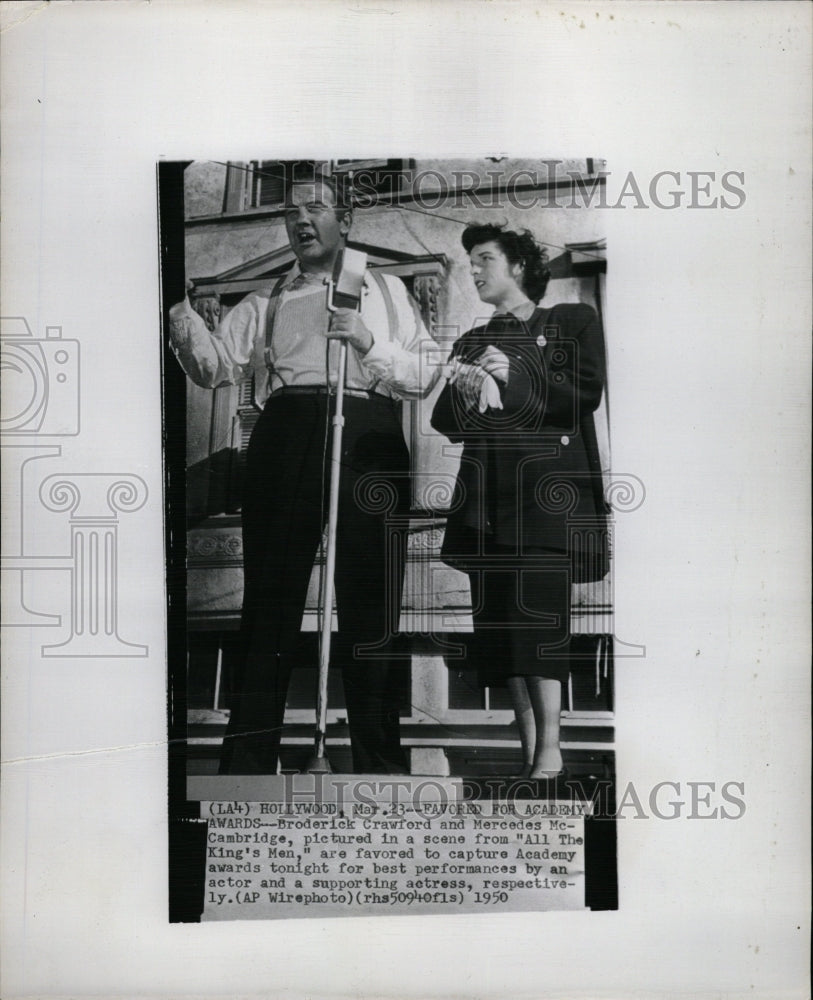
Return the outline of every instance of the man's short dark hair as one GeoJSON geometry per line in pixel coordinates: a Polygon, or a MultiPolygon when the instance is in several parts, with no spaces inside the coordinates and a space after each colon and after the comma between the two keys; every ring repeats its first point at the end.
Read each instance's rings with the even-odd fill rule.
{"type": "Polygon", "coordinates": [[[291,173],[286,189],[286,201],[290,190],[294,185],[313,184],[322,184],[332,191],[336,208],[346,212],[352,211],[352,206],[348,184],[345,176],[340,174],[327,174],[312,168],[299,167],[291,173]]]}
{"type": "Polygon", "coordinates": [[[549,268],[547,251],[537,241],[529,230],[518,232],[507,229],[505,224],[499,225],[491,223],[475,224],[468,225],[462,235],[462,243],[468,254],[474,247],[490,242],[496,242],[511,264],[523,264],[522,286],[529,299],[536,303],[543,299],[551,274],[549,268]]]}

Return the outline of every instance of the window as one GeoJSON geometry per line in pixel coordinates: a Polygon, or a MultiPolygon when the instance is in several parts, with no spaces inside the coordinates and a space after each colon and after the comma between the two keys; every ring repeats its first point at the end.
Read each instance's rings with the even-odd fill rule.
{"type": "Polygon", "coordinates": [[[408,178],[408,172],[414,165],[414,161],[402,159],[382,159],[378,160],[334,160],[334,174],[352,174],[353,186],[357,199],[366,202],[375,196],[386,198],[396,195],[403,190],[404,183],[408,178]]]}
{"type": "Polygon", "coordinates": [[[357,200],[364,205],[381,198],[391,198],[403,190],[410,170],[414,165],[414,160],[390,158],[386,159],[302,160],[272,160],[241,162],[231,161],[228,166],[223,206],[224,213],[234,213],[255,209],[280,207],[284,200],[285,192],[293,177],[306,178],[318,173],[351,177],[357,200]]]}
{"type": "Polygon", "coordinates": [[[289,161],[262,161],[253,163],[252,180],[253,185],[251,203],[251,207],[277,206],[283,203],[286,190],[292,178],[301,176],[308,177],[326,168],[326,161],[313,161],[309,160],[289,161]]]}

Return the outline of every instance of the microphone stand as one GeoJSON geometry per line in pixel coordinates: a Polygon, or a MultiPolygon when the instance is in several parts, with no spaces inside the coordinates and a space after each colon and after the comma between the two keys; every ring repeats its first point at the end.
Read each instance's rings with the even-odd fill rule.
{"type": "Polygon", "coordinates": [[[331,773],[332,769],[325,753],[327,714],[328,678],[331,642],[333,597],[340,474],[342,434],[344,425],[343,406],[347,356],[347,342],[342,340],[339,344],[339,357],[335,412],[332,420],[333,434],[330,465],[330,481],[326,551],[320,598],[322,614],[319,650],[319,666],[316,705],[316,724],[314,754],[307,769],[309,773],[331,773]]]}
{"type": "MultiPolygon", "coordinates": [[[[325,752],[327,715],[328,679],[331,641],[332,614],[341,462],[342,435],[344,424],[343,407],[346,377],[348,345],[343,338],[339,342],[339,352],[335,410],[332,422],[333,432],[330,467],[330,479],[326,551],[320,598],[322,615],[319,651],[319,667],[316,706],[316,723],[314,754],[307,768],[308,773],[333,773],[325,752]]],[[[366,254],[345,249],[332,279],[328,281],[328,311],[335,311],[336,304],[361,307],[361,288],[366,262],[366,254]],[[341,267],[346,260],[348,273],[344,274],[341,267]],[[345,285],[352,286],[352,291],[346,290],[345,285]]]]}

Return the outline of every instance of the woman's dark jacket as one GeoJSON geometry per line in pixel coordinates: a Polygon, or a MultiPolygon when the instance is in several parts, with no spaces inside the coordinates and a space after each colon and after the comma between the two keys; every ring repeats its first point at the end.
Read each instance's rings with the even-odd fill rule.
{"type": "Polygon", "coordinates": [[[559,304],[547,310],[538,309],[526,324],[510,315],[496,316],[486,325],[466,332],[454,345],[451,357],[471,364],[491,344],[509,357],[509,381],[500,385],[503,410],[489,409],[483,414],[466,408],[455,384],[446,384],[430,419],[433,427],[452,441],[464,444],[455,492],[450,509],[442,554],[445,562],[466,570],[487,538],[520,554],[532,548],[570,555],[574,582],[599,579],[607,572],[607,521],[593,415],[601,400],[605,379],[604,341],[595,310],[584,304],[559,304]]]}

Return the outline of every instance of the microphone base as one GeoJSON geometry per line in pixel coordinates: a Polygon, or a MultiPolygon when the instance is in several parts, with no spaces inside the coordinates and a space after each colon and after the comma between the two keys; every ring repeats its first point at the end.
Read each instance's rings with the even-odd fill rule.
{"type": "Polygon", "coordinates": [[[306,769],[306,773],[315,774],[333,774],[332,768],[327,757],[314,755],[311,759],[306,769]]]}

